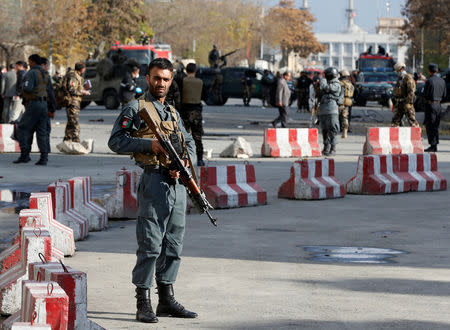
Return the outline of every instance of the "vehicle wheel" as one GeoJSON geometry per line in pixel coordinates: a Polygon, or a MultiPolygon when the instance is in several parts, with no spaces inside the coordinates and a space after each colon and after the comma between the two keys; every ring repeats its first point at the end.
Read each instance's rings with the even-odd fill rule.
{"type": "Polygon", "coordinates": [[[95,103],[99,106],[105,105],[104,104],[103,100],[101,101],[95,101],[95,103]]]}
{"type": "Polygon", "coordinates": [[[109,90],[104,93],[103,102],[106,108],[106,109],[113,110],[114,110],[118,108],[120,104],[117,93],[113,90],[109,90]]]}
{"type": "Polygon", "coordinates": [[[80,108],[83,109],[87,107],[91,102],[92,101],[82,101],[80,104],[80,108]]]}

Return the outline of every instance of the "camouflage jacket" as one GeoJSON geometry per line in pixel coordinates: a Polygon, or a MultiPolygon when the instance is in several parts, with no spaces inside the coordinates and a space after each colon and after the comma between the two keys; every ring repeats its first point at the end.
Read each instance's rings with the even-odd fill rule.
{"type": "Polygon", "coordinates": [[[406,104],[413,104],[414,100],[416,85],[412,76],[412,75],[406,73],[401,77],[399,77],[396,84],[394,88],[394,92],[396,97],[397,102],[400,102],[406,104]]]}
{"type": "Polygon", "coordinates": [[[72,70],[66,75],[68,75],[67,84],[67,90],[70,96],[69,104],[72,105],[78,105],[81,101],[83,94],[83,89],[84,79],[80,76],[78,72],[74,70],[72,70]]]}

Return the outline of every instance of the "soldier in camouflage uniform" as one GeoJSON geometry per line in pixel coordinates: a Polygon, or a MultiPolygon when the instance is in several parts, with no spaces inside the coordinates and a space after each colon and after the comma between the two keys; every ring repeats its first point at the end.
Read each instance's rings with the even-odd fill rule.
{"type": "Polygon", "coordinates": [[[411,126],[415,127],[419,127],[419,123],[417,121],[415,117],[415,112],[414,105],[413,107],[416,85],[412,76],[405,71],[406,64],[399,62],[395,64],[394,69],[398,75],[398,79],[396,84],[394,88],[395,100],[395,107],[393,116],[392,121],[392,127],[396,127],[400,126],[403,116],[407,116],[406,117],[411,126]]]}
{"type": "Polygon", "coordinates": [[[181,116],[186,130],[191,133],[196,145],[197,157],[197,166],[204,166],[203,155],[203,150],[202,135],[204,134],[202,120],[202,109],[201,98],[203,83],[201,79],[195,77],[196,69],[196,65],[193,63],[189,63],[186,68],[187,76],[183,79],[182,86],[182,95],[181,116]]]}
{"type": "Polygon", "coordinates": [[[84,89],[84,79],[82,76],[85,70],[85,65],[81,62],[75,64],[75,70],[71,70],[68,74],[67,84],[66,88],[69,95],[67,95],[68,99],[67,116],[67,123],[66,125],[64,141],[80,142],[79,134],[80,130],[79,119],[80,105],[83,95],[87,95],[90,93],[84,89]]]}
{"type": "Polygon", "coordinates": [[[350,75],[347,70],[342,70],[340,73],[340,83],[344,93],[343,103],[339,107],[339,116],[340,126],[342,133],[342,138],[347,138],[347,134],[349,126],[349,120],[348,122],[349,114],[349,109],[352,105],[352,99],[354,92],[354,87],[349,79],[350,75]]]}

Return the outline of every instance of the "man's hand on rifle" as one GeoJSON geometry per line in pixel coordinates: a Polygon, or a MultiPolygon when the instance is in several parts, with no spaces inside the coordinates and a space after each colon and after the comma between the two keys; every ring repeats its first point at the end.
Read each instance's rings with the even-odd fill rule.
{"type": "Polygon", "coordinates": [[[166,150],[164,150],[158,140],[156,138],[152,140],[152,151],[154,154],[158,154],[162,153],[166,155],[167,158],[168,154],[166,150]]]}
{"type": "MultiPolygon", "coordinates": [[[[176,170],[169,170],[171,178],[176,179],[178,179],[180,176],[180,172],[176,170]]],[[[184,167],[189,167],[189,161],[186,159],[182,159],[182,160],[184,167]]]]}

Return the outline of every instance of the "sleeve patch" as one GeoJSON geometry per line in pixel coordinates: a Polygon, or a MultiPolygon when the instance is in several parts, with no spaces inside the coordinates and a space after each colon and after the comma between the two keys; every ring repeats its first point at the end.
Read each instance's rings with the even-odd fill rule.
{"type": "Polygon", "coordinates": [[[124,129],[128,129],[132,124],[132,122],[130,118],[124,117],[124,119],[121,126],[124,129]]]}

